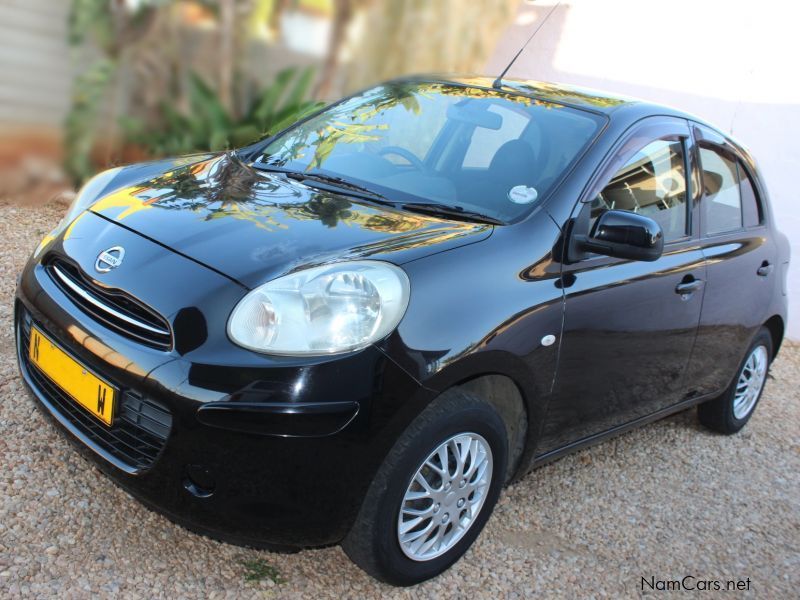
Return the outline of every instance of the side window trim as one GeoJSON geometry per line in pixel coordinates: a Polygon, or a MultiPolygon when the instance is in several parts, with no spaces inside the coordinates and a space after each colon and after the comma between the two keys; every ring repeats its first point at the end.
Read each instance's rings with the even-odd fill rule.
{"type": "Polygon", "coordinates": [[[662,139],[675,141],[690,138],[691,134],[688,121],[677,117],[665,116],[650,116],[642,119],[620,134],[618,138],[589,178],[572,210],[572,217],[581,205],[592,201],[614,175],[636,151],[651,142],[662,139]]]}
{"type": "Polygon", "coordinates": [[[692,166],[693,161],[690,158],[690,154],[693,150],[693,141],[690,134],[681,137],[681,142],[683,155],[686,203],[686,213],[685,234],[682,238],[666,243],[667,246],[672,243],[685,241],[694,238],[694,209],[695,183],[693,179],[692,166]]]}

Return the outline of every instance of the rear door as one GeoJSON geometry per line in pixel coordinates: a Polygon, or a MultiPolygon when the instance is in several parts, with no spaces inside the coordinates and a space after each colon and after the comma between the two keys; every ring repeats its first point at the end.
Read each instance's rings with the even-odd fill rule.
{"type": "Polygon", "coordinates": [[[607,209],[628,210],[654,218],[662,227],[665,237],[664,255],[655,262],[634,261],[595,255],[562,267],[562,282],[565,292],[565,313],[557,380],[540,446],[543,453],[662,410],[684,398],[684,375],[692,350],[702,306],[705,274],[704,257],[697,244],[692,207],[693,186],[687,173],[691,172],[689,157],[690,134],[686,120],[659,117],[644,120],[623,138],[573,212],[573,224],[587,215],[594,220],[607,209]]]}
{"type": "Polygon", "coordinates": [[[779,274],[776,247],[766,223],[766,217],[761,200],[760,184],[746,158],[720,134],[703,126],[697,125],[692,128],[696,146],[698,177],[701,183],[702,195],[699,206],[702,251],[707,260],[707,277],[705,297],[695,350],[687,376],[690,394],[697,395],[717,392],[727,387],[756,331],[769,317],[768,310],[775,285],[774,280],[779,274]]]}

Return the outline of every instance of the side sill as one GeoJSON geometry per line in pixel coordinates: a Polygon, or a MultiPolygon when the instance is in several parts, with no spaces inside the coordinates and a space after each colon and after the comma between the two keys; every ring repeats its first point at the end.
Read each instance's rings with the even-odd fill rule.
{"type": "Polygon", "coordinates": [[[687,399],[669,407],[602,432],[584,438],[538,456],[534,459],[531,470],[547,464],[574,452],[592,446],[646,424],[656,421],[687,409],[719,395],[717,392],[705,395],[687,399]]]}

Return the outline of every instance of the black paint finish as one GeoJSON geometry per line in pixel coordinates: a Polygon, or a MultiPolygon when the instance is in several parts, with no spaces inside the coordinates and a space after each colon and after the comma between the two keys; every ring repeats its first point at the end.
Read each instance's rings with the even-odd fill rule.
{"type": "MultiPolygon", "coordinates": [[[[439,392],[483,375],[503,375],[515,382],[527,410],[528,436],[518,476],[539,462],[634,424],[667,414],[725,389],[751,337],[766,322],[779,336],[786,318],[785,267],[789,257],[788,240],[777,231],[763,184],[749,154],[719,133],[717,140],[751,168],[765,214],[761,225],[717,236],[703,235],[696,144],[705,129],[671,109],[547,85],[509,81],[505,92],[565,103],[607,117],[604,131],[549,196],[540,199],[525,218],[504,227],[424,215],[310,187],[276,173],[258,172],[246,162],[247,153],[202,155],[123,168],[92,209],[46,239],[24,269],[17,292],[17,320],[27,315],[75,358],[122,388],[159,401],[172,415],[171,434],[153,467],[128,473],[92,452],[92,440],[74,438],[102,469],[137,497],[181,523],[218,537],[258,545],[306,546],[338,542],[348,531],[373,476],[400,433],[439,392]],[[402,266],[411,281],[411,301],[399,328],[379,343],[350,355],[307,358],[268,356],[242,349],[227,339],[226,322],[236,303],[253,287],[305,265],[367,257],[402,266]],[[580,213],[626,159],[651,140],[682,139],[693,183],[687,237],[665,244],[659,259],[646,262],[589,254],[576,258],[570,251],[584,221],[580,213]],[[174,347],[164,351],[142,345],[88,317],[54,282],[44,265],[52,256],[68,260],[101,287],[123,291],[163,317],[172,329],[174,347]],[[92,268],[99,252],[118,245],[126,248],[124,265],[101,275],[92,268]],[[557,338],[553,345],[541,344],[548,334],[557,338]]],[[[24,348],[19,348],[20,369],[34,396],[46,400],[31,378],[24,348]]],[[[491,79],[453,80],[455,85],[491,87],[491,79]]]]}

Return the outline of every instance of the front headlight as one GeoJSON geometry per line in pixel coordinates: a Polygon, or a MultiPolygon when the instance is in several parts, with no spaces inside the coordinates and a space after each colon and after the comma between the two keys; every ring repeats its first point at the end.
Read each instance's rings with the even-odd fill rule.
{"type": "Polygon", "coordinates": [[[235,308],[228,321],[228,334],[232,341],[243,347],[264,353],[282,355],[323,355],[353,351],[364,347],[388,335],[399,323],[406,309],[409,298],[409,279],[402,269],[385,262],[365,260],[336,263],[301,270],[269,282],[248,293],[235,308]]]}

